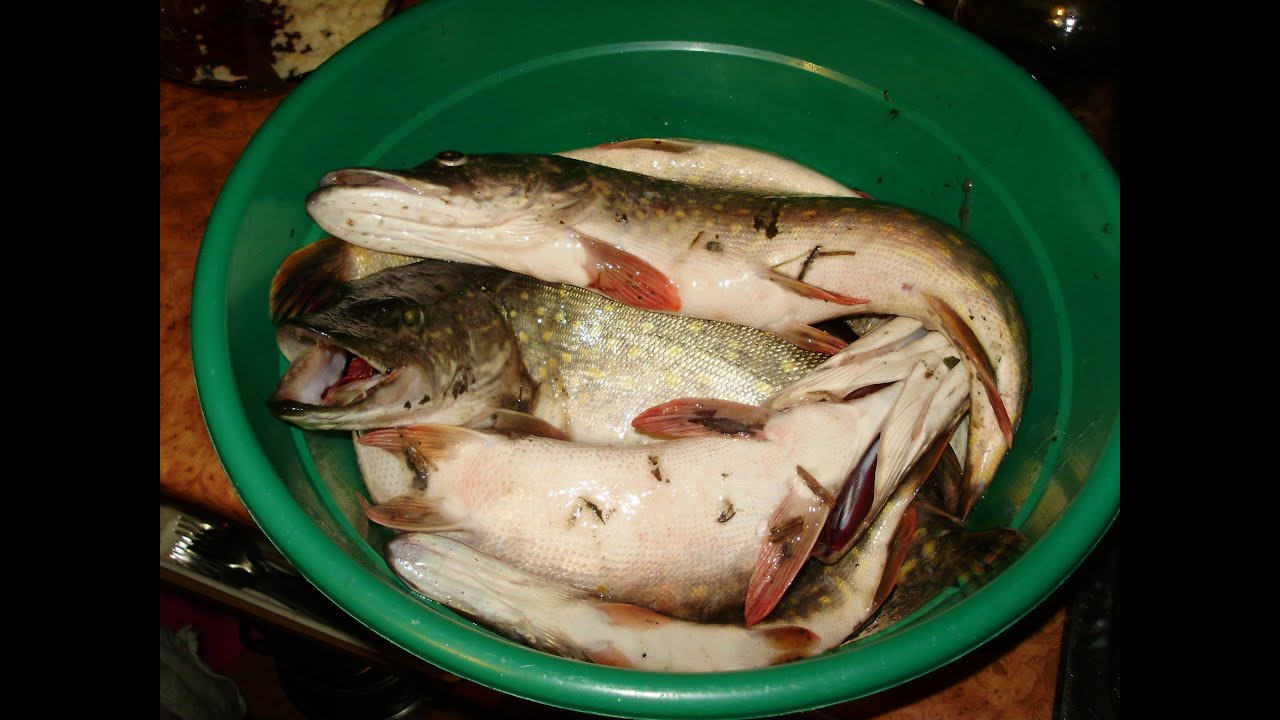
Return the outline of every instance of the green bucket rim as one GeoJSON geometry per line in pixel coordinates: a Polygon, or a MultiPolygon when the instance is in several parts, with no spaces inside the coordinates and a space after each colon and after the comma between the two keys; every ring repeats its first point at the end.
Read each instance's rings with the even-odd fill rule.
{"type": "MultiPolygon", "coordinates": [[[[594,665],[552,656],[501,638],[449,613],[434,613],[422,601],[385,582],[351,582],[367,572],[316,525],[283,484],[241,406],[228,342],[226,286],[238,218],[248,203],[252,178],[265,167],[271,150],[336,80],[374,56],[382,46],[408,34],[431,14],[447,14],[459,3],[446,1],[419,5],[379,26],[334,56],[280,104],[254,137],[229,176],[215,204],[201,247],[193,286],[192,348],[196,382],[209,433],[227,472],[253,517],[298,569],[346,611],[391,642],[449,672],[520,697],[556,706],[609,715],[657,717],[754,717],[816,708],[879,692],[939,668],[982,645],[1025,616],[1052,593],[1088,555],[1119,514],[1119,411],[1094,471],[1051,528],[1053,542],[1036,542],[1019,560],[964,601],[938,611],[904,631],[871,638],[859,646],[868,650],[823,656],[763,669],[709,675],[641,672],[594,665]],[[823,673],[814,673],[814,663],[823,663],[823,673]]],[[[1011,90],[1036,109],[1055,134],[1102,172],[1095,179],[1118,218],[1119,181],[1089,137],[1038,83],[990,47],[970,37],[971,61],[1008,78],[1011,90]]],[[[964,33],[944,20],[909,3],[880,2],[884,9],[899,14],[920,11],[911,21],[935,33],[964,33]]]]}

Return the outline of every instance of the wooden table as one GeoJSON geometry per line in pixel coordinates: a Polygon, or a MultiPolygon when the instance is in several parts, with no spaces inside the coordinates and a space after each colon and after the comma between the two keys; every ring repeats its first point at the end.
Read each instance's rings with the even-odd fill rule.
{"type": "MultiPolygon", "coordinates": [[[[244,523],[253,524],[220,463],[206,430],[195,387],[190,348],[191,295],[194,269],[204,230],[218,192],[252,135],[279,102],[280,98],[244,98],[211,94],[162,80],[160,92],[160,496],[175,499],[244,523]]],[[[807,718],[930,718],[1013,718],[1035,720],[1052,717],[1067,596],[1061,590],[1028,616],[977,651],[933,673],[878,695],[800,715],[807,718]]],[[[514,712],[539,715],[542,706],[502,695],[488,702],[514,712]]],[[[453,685],[470,693],[478,692],[478,686],[461,681],[453,685]]]]}

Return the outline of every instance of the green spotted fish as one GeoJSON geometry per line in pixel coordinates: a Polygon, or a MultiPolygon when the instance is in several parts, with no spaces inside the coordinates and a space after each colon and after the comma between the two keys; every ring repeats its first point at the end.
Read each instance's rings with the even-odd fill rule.
{"type": "Polygon", "coordinates": [[[592,290],[637,307],[753,326],[811,346],[835,345],[812,324],[852,314],[894,315],[914,318],[945,335],[962,352],[971,374],[971,415],[966,456],[966,512],[985,491],[1012,442],[1030,382],[1026,332],[1017,303],[993,261],[958,230],[910,209],[860,197],[802,196],[693,185],[558,155],[516,154],[467,154],[449,150],[410,170],[348,167],[327,173],[307,201],[308,212],[321,227],[341,239],[383,252],[494,266],[592,290]]]}
{"type": "Polygon", "coordinates": [[[275,279],[272,303],[278,345],[290,365],[268,403],[275,416],[307,429],[366,430],[426,422],[515,430],[588,442],[626,443],[646,441],[630,424],[641,411],[675,397],[697,396],[757,405],[826,359],[750,327],[641,310],[577,287],[546,282],[496,268],[433,260],[399,264],[400,260],[328,238],[296,252],[281,267],[275,279]]]}

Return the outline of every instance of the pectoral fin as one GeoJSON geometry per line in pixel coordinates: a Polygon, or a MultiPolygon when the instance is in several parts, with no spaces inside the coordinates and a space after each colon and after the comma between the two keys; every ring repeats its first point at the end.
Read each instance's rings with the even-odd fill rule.
{"type": "Polygon", "coordinates": [[[580,234],[580,238],[587,253],[587,271],[594,274],[594,278],[587,286],[615,300],[641,309],[674,312],[680,310],[681,304],[678,289],[670,279],[654,266],[634,255],[605,242],[580,234]]]}
{"type": "Polygon", "coordinates": [[[757,437],[773,413],[759,407],[731,401],[707,398],[680,398],[649,408],[633,419],[632,426],[638,431],[666,437],[694,437],[731,435],[748,438],[757,437]]]}
{"type": "Polygon", "coordinates": [[[830,507],[808,492],[793,492],[780,505],[771,519],[769,532],[762,544],[753,575],[749,581],[744,611],[745,624],[750,626],[762,621],[771,613],[807,560],[829,513],[830,507]]]}
{"type": "Polygon", "coordinates": [[[767,269],[763,271],[766,278],[771,281],[775,282],[800,295],[841,305],[850,306],[869,303],[869,299],[853,297],[830,291],[786,275],[772,269],[767,269]]]}
{"type": "Polygon", "coordinates": [[[462,448],[471,443],[485,440],[489,437],[479,431],[457,426],[429,424],[389,428],[371,431],[361,436],[357,441],[362,444],[394,451],[403,451],[413,447],[424,456],[431,459],[450,459],[458,456],[462,448]]]}
{"type": "Polygon", "coordinates": [[[914,505],[907,508],[899,522],[891,542],[885,568],[872,603],[877,607],[883,604],[896,585],[900,571],[906,559],[919,523],[919,511],[914,505]]]}
{"type": "Polygon", "coordinates": [[[512,433],[542,437],[559,440],[569,440],[569,436],[565,431],[549,422],[530,414],[512,410],[500,409],[485,415],[483,420],[470,424],[473,428],[505,433],[512,433]]]}
{"type": "Polygon", "coordinates": [[[423,498],[410,495],[404,495],[378,505],[371,505],[360,495],[360,501],[366,516],[372,521],[380,525],[401,531],[435,533],[463,529],[459,519],[450,516],[442,510],[440,498],[423,498]]]}
{"type": "Polygon", "coordinates": [[[849,344],[844,340],[819,328],[796,321],[786,321],[767,326],[762,328],[799,347],[808,350],[828,355],[833,355],[844,349],[849,344]]]}

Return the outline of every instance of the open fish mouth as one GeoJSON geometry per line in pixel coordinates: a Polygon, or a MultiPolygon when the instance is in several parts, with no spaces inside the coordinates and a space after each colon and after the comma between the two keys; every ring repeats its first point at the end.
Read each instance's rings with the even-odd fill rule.
{"type": "Polygon", "coordinates": [[[291,364],[267,404],[276,416],[303,426],[318,429],[352,429],[368,420],[370,415],[391,407],[400,408],[405,401],[399,398],[413,383],[413,369],[404,367],[379,370],[387,365],[377,358],[365,356],[321,333],[298,326],[281,327],[277,340],[282,351],[291,364]]]}

